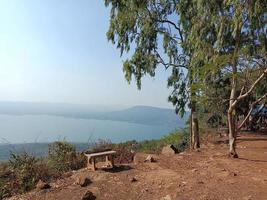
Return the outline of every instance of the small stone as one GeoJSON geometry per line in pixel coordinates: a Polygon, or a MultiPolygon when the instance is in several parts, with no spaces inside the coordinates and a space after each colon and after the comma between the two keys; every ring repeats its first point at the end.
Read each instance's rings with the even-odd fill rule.
{"type": "Polygon", "coordinates": [[[41,180],[39,180],[36,186],[37,189],[39,190],[43,190],[51,188],[51,186],[47,183],[46,183],[41,180]]]}
{"type": "Polygon", "coordinates": [[[96,198],[96,196],[90,191],[88,191],[83,195],[82,200],[95,200],[96,198]]]}
{"type": "Polygon", "coordinates": [[[233,172],[232,175],[233,176],[237,176],[237,173],[233,172]]]}
{"type": "Polygon", "coordinates": [[[248,196],[243,198],[243,200],[252,200],[252,196],[250,195],[248,196]]]}
{"type": "Polygon", "coordinates": [[[92,183],[90,179],[88,177],[80,176],[78,177],[77,177],[75,182],[76,184],[82,186],[80,187],[85,187],[92,183]]]}
{"type": "Polygon", "coordinates": [[[192,169],[192,172],[197,172],[199,170],[196,169],[192,169]]]}
{"type": "Polygon", "coordinates": [[[162,153],[164,155],[173,155],[177,153],[179,151],[172,145],[168,145],[164,147],[163,146],[162,153]]]}
{"type": "Polygon", "coordinates": [[[161,198],[161,200],[172,200],[170,195],[168,195],[166,196],[161,198]]]}
{"type": "Polygon", "coordinates": [[[184,181],[183,182],[182,180],[182,184],[185,185],[188,183],[184,181]]]}
{"type": "Polygon", "coordinates": [[[134,177],[133,176],[130,180],[130,182],[137,182],[137,179],[134,177]]]}
{"type": "Polygon", "coordinates": [[[155,162],[156,160],[150,155],[149,154],[145,160],[145,162],[155,162]]]}

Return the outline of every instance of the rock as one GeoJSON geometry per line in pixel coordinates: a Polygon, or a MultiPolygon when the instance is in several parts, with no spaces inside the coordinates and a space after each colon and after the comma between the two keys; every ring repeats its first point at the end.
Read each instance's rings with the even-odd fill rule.
{"type": "Polygon", "coordinates": [[[96,198],[96,196],[90,191],[88,191],[83,195],[82,200],[95,200],[96,198]]]}
{"type": "Polygon", "coordinates": [[[185,185],[188,183],[184,181],[183,182],[182,180],[182,184],[185,185]]]}
{"type": "Polygon", "coordinates": [[[41,180],[39,180],[36,186],[37,189],[39,190],[43,190],[51,188],[51,186],[47,183],[46,183],[41,180]]]}
{"type": "Polygon", "coordinates": [[[89,178],[85,176],[78,176],[76,179],[75,183],[78,185],[82,186],[80,187],[85,187],[92,183],[90,179],[91,178],[89,178]]]}
{"type": "Polygon", "coordinates": [[[252,200],[252,196],[250,195],[248,196],[243,198],[243,200],[252,200]]]}
{"type": "Polygon", "coordinates": [[[134,156],[133,160],[134,164],[138,164],[143,162],[144,160],[144,156],[142,154],[138,153],[137,152],[134,156]]]}
{"type": "Polygon", "coordinates": [[[138,180],[134,177],[133,176],[130,180],[130,182],[136,182],[138,180]]]}
{"type": "Polygon", "coordinates": [[[237,176],[238,174],[234,172],[228,172],[228,176],[237,176]]]}
{"type": "Polygon", "coordinates": [[[168,145],[164,147],[163,146],[162,153],[162,154],[167,155],[173,155],[177,153],[179,151],[172,145],[168,145]]]}
{"type": "Polygon", "coordinates": [[[155,162],[156,160],[150,155],[148,155],[144,162],[155,162]]]}
{"type": "Polygon", "coordinates": [[[190,170],[193,172],[197,172],[199,170],[195,169],[190,170]]]}
{"type": "Polygon", "coordinates": [[[172,200],[170,195],[168,195],[166,196],[161,198],[160,200],[172,200]]]}

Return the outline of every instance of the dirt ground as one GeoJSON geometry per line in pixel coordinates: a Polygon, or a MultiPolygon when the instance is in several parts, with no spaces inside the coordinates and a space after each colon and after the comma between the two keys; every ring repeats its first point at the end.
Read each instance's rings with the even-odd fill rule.
{"type": "MultiPolygon", "coordinates": [[[[92,172],[84,169],[76,172],[70,177],[58,180],[56,183],[52,183],[52,188],[48,190],[37,191],[36,190],[25,195],[11,198],[13,200],[23,199],[32,200],[80,200],[86,191],[91,190],[98,200],[267,200],[267,136],[246,134],[239,137],[237,147],[239,155],[239,159],[230,159],[227,155],[227,149],[226,138],[222,138],[215,143],[209,143],[202,146],[200,152],[187,152],[180,154],[170,156],[158,155],[153,155],[157,162],[153,163],[145,163],[143,162],[120,167],[112,171],[100,171],[92,172]],[[82,187],[74,183],[77,176],[87,176],[93,182],[86,187],[82,187]]],[[[138,154],[139,159],[145,158],[148,155],[142,154],[138,154]]]]}

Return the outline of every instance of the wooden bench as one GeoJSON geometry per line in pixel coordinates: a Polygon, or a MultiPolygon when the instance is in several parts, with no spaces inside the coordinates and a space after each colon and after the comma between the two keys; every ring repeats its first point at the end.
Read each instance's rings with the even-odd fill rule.
{"type": "Polygon", "coordinates": [[[114,165],[114,161],[113,157],[116,153],[116,151],[105,151],[103,152],[87,154],[86,153],[84,154],[87,158],[87,168],[92,170],[95,171],[96,169],[96,164],[95,159],[101,157],[105,157],[105,161],[106,165],[111,166],[113,169],[114,165]]]}

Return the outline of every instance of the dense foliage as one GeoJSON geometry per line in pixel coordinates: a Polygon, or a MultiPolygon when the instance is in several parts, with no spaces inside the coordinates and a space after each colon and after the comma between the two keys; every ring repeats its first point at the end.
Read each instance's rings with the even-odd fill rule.
{"type": "Polygon", "coordinates": [[[157,67],[162,66],[166,69],[170,69],[170,76],[168,80],[168,86],[173,88],[173,92],[170,94],[169,99],[176,107],[176,111],[183,115],[188,100],[187,85],[187,65],[188,57],[184,52],[182,46],[184,34],[179,26],[177,7],[178,1],[158,0],[137,1],[131,0],[124,0],[120,1],[114,0],[105,0],[106,6],[111,6],[110,15],[110,25],[107,34],[108,39],[114,43],[120,51],[122,56],[123,54],[128,58],[124,61],[123,68],[126,80],[131,81],[133,76],[135,78],[138,88],[141,88],[141,80],[144,75],[155,76],[157,67]]]}

